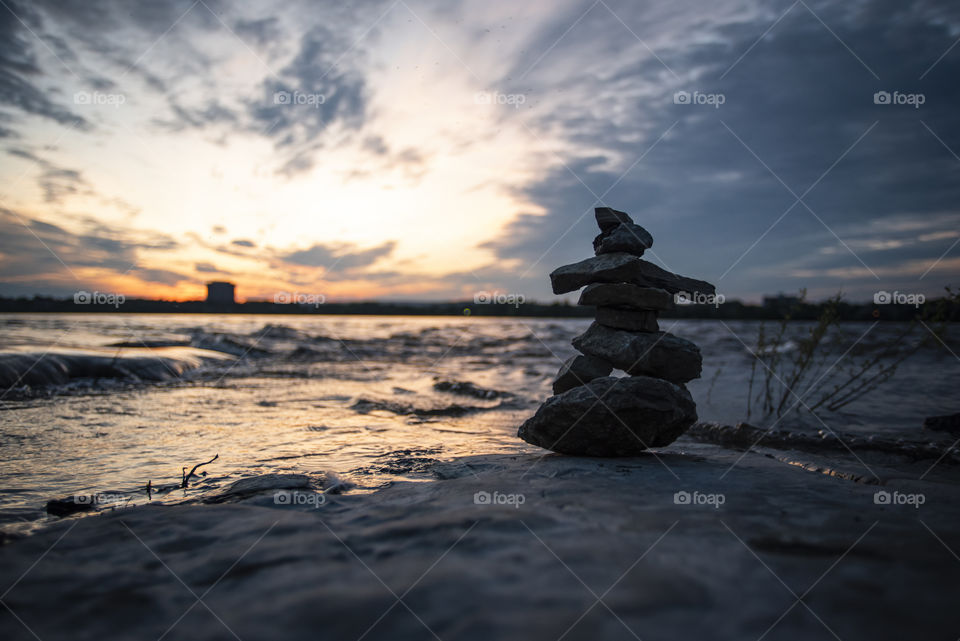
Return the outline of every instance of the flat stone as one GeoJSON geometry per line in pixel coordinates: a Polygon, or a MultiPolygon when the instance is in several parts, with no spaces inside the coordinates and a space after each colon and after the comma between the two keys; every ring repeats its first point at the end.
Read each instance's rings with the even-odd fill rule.
{"type": "Polygon", "coordinates": [[[319,488],[309,476],[302,474],[280,473],[270,473],[241,479],[218,491],[201,498],[203,503],[221,503],[238,501],[260,493],[273,492],[280,490],[314,490],[319,488]]]}
{"type": "Polygon", "coordinates": [[[645,287],[657,287],[673,294],[684,292],[692,294],[715,295],[715,287],[707,282],[685,277],[672,273],[633,255],[621,252],[617,253],[602,254],[576,263],[559,267],[550,274],[552,288],[554,295],[570,292],[592,283],[629,283],[645,287]]]}
{"type": "Polygon", "coordinates": [[[670,293],[659,288],[643,287],[627,283],[597,283],[589,285],[582,291],[578,304],[599,307],[603,306],[643,310],[667,310],[673,308],[674,298],[670,293]]]}
{"type": "Polygon", "coordinates": [[[923,428],[934,431],[941,431],[956,435],[960,435],[960,413],[954,415],[927,417],[924,421],[923,428]]]}
{"type": "Polygon", "coordinates": [[[695,404],[686,388],[657,378],[637,377],[603,377],[550,398],[519,428],[518,436],[526,442],[563,454],[608,457],[636,456],[651,448],[663,447],[673,442],[697,420],[695,404]]]}
{"type": "Polygon", "coordinates": [[[656,311],[646,310],[642,311],[622,309],[611,307],[598,307],[596,311],[596,322],[608,327],[638,332],[659,332],[659,326],[657,320],[658,315],[656,311]]]}
{"type": "Polygon", "coordinates": [[[606,231],[611,230],[621,223],[634,223],[626,212],[619,211],[608,207],[597,207],[595,210],[595,215],[598,226],[601,231],[606,231]]]}
{"type": "Polygon", "coordinates": [[[559,394],[575,387],[583,385],[597,378],[608,376],[612,372],[613,366],[609,362],[592,356],[576,355],[565,361],[561,367],[553,384],[553,394],[559,394]]]}
{"type": "Polygon", "coordinates": [[[665,332],[651,333],[637,333],[610,328],[595,322],[584,333],[573,339],[573,345],[579,352],[606,360],[617,368],[633,375],[644,375],[662,378],[675,383],[683,383],[700,376],[702,365],[702,357],[699,349],[694,343],[665,332]]]}
{"type": "Polygon", "coordinates": [[[76,497],[71,496],[63,499],[54,499],[47,502],[45,508],[47,513],[59,517],[65,517],[80,512],[84,512],[93,510],[95,506],[94,500],[91,496],[89,500],[77,502],[76,497]]]}
{"type": "Polygon", "coordinates": [[[645,229],[637,224],[624,223],[608,231],[603,232],[594,239],[593,246],[596,254],[600,254],[620,252],[628,253],[637,256],[642,256],[645,250],[653,246],[653,236],[645,229]]]}

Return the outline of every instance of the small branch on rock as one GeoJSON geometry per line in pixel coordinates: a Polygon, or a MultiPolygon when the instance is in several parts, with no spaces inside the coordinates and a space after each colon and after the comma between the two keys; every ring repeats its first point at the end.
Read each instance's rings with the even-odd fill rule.
{"type": "Polygon", "coordinates": [[[186,467],[182,468],[183,476],[181,484],[181,488],[187,488],[190,478],[194,476],[197,469],[201,467],[209,464],[215,461],[219,458],[219,454],[218,454],[208,461],[201,463],[199,463],[193,467],[189,473],[186,473],[186,467]]]}

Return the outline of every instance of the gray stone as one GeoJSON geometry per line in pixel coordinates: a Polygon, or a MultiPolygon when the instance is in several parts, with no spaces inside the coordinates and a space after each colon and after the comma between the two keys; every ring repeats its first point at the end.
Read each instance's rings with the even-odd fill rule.
{"type": "Polygon", "coordinates": [[[553,293],[560,294],[572,291],[591,283],[619,283],[624,282],[646,287],[655,287],[663,289],[672,294],[683,292],[692,294],[715,295],[715,287],[710,283],[677,275],[635,256],[625,253],[612,253],[599,255],[570,265],[559,267],[550,274],[553,293]]]}
{"type": "Polygon", "coordinates": [[[578,304],[580,305],[616,307],[629,309],[650,310],[667,310],[672,308],[674,300],[672,295],[668,292],[658,288],[642,287],[627,283],[597,283],[589,285],[583,289],[578,304]]]}
{"type": "Polygon", "coordinates": [[[627,213],[607,207],[597,207],[595,210],[595,215],[598,226],[601,231],[606,231],[611,230],[621,223],[632,223],[633,221],[627,213]]]}
{"type": "Polygon", "coordinates": [[[624,223],[607,232],[603,232],[594,239],[593,246],[596,254],[623,252],[638,256],[642,256],[645,250],[653,246],[653,236],[645,229],[637,224],[624,223]]]}
{"type": "Polygon", "coordinates": [[[951,415],[928,417],[924,420],[923,427],[929,430],[947,432],[954,435],[960,435],[960,413],[951,415]]]}
{"type": "Polygon", "coordinates": [[[310,476],[302,474],[280,473],[270,473],[241,479],[231,484],[225,488],[204,496],[201,500],[205,503],[216,503],[235,502],[265,492],[275,492],[281,490],[316,490],[318,486],[310,476]]]}
{"type": "Polygon", "coordinates": [[[575,387],[583,385],[597,378],[608,376],[612,371],[613,367],[609,362],[595,357],[583,355],[575,355],[565,361],[561,367],[553,384],[553,394],[559,394],[575,387]]]}
{"type": "Polygon", "coordinates": [[[95,497],[84,497],[79,502],[75,496],[72,496],[61,499],[55,499],[47,501],[45,509],[48,514],[62,518],[80,512],[84,512],[93,510],[95,506],[95,497]]]}
{"type": "Polygon", "coordinates": [[[617,368],[633,375],[646,375],[664,379],[676,383],[682,383],[700,377],[702,362],[700,350],[694,343],[665,332],[651,333],[637,333],[609,328],[595,322],[584,333],[573,339],[573,345],[580,352],[609,361],[617,368]]]}
{"type": "MultiPolygon", "coordinates": [[[[685,436],[703,442],[715,443],[727,448],[746,450],[757,446],[782,450],[801,451],[824,456],[875,453],[883,455],[893,454],[901,460],[922,461],[940,461],[955,465],[960,463],[960,453],[953,450],[953,441],[949,439],[935,442],[906,441],[902,438],[883,437],[875,434],[863,435],[857,433],[819,430],[816,434],[779,428],[773,431],[741,422],[733,426],[717,423],[696,423],[685,436]]],[[[861,467],[858,471],[834,472],[829,475],[868,484],[885,484],[884,480],[872,471],[861,467]]],[[[817,472],[824,473],[824,468],[817,468],[817,472]]]]}
{"type": "Polygon", "coordinates": [[[659,332],[659,326],[657,320],[658,315],[656,311],[642,310],[644,311],[622,309],[610,307],[598,307],[596,311],[596,322],[608,327],[638,332],[659,332]]]}
{"type": "Polygon", "coordinates": [[[573,455],[610,457],[639,455],[649,448],[663,447],[673,442],[697,420],[696,409],[690,394],[685,387],[656,378],[638,377],[603,377],[550,398],[519,429],[518,436],[527,442],[556,452],[573,455]]]}

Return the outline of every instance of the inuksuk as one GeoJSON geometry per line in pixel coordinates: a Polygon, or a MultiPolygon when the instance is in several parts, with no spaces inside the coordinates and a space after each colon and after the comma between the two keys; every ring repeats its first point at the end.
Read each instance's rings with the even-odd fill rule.
{"type": "Polygon", "coordinates": [[[550,275],[553,292],[558,295],[583,288],[578,304],[596,307],[595,322],[571,343],[580,353],[564,362],[553,384],[554,394],[519,428],[519,437],[532,444],[561,453],[592,456],[634,456],[648,449],[669,445],[697,420],[696,407],[684,383],[700,376],[702,363],[701,352],[695,343],[659,330],[658,313],[671,308],[676,296],[698,299],[715,296],[715,287],[709,283],[673,274],[641,258],[654,242],[650,233],[632,221],[629,214],[603,206],[594,210],[600,233],[593,241],[595,257],[556,269],[550,275]],[[610,376],[614,369],[624,371],[628,376],[610,376]]]}

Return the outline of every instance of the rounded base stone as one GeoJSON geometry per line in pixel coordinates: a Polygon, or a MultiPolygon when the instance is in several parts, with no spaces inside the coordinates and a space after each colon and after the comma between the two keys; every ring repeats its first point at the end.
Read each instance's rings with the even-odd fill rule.
{"type": "Polygon", "coordinates": [[[521,425],[517,435],[526,442],[560,453],[585,456],[614,457],[635,456],[651,448],[662,447],[672,443],[697,420],[696,407],[688,390],[683,386],[665,380],[645,376],[609,377],[600,378],[547,399],[532,417],[521,425]]]}

